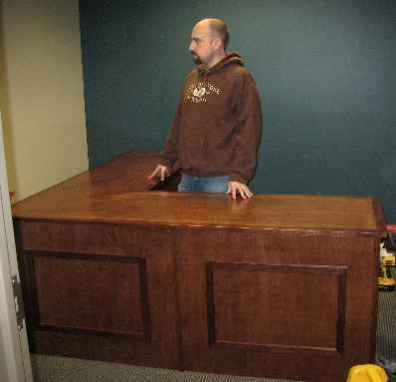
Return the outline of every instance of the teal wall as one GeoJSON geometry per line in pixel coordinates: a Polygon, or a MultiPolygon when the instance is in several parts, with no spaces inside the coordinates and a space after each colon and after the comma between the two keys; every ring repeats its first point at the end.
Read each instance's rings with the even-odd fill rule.
{"type": "Polygon", "coordinates": [[[393,0],[193,0],[189,1],[129,0],[98,1],[80,0],[81,27],[89,156],[92,169],[127,151],[161,151],[170,127],[183,81],[193,64],[187,49],[192,25],[200,19],[209,16],[225,18],[231,29],[230,50],[238,51],[244,56],[261,92],[264,114],[264,127],[258,170],[252,186],[257,193],[292,193],[332,195],[374,195],[382,201],[389,222],[396,222],[396,4],[393,0]]]}

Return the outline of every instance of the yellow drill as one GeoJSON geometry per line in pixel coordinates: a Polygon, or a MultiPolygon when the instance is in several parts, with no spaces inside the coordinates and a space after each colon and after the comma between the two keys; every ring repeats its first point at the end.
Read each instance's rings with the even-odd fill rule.
{"type": "Polygon", "coordinates": [[[395,290],[396,282],[395,278],[396,276],[396,262],[394,242],[393,240],[394,238],[391,232],[388,232],[388,235],[384,243],[381,244],[380,251],[380,273],[378,279],[378,284],[379,290],[387,291],[391,291],[395,290]]]}

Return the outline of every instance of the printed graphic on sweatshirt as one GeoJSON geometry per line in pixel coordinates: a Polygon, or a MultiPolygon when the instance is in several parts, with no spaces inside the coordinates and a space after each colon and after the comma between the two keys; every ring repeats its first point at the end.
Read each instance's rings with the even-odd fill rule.
{"type": "Polygon", "coordinates": [[[218,96],[222,93],[221,89],[214,85],[208,81],[193,81],[187,86],[184,97],[184,102],[187,103],[189,102],[198,104],[199,103],[207,103],[209,98],[213,96],[218,96]]]}

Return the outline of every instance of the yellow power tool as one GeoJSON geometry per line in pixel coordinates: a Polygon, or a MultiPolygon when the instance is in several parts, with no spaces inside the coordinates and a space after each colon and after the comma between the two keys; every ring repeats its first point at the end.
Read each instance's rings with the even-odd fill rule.
{"type": "Polygon", "coordinates": [[[386,373],[383,368],[376,365],[370,364],[366,364],[364,365],[358,365],[351,368],[349,372],[347,382],[387,382],[388,380],[386,373]]]}
{"type": "Polygon", "coordinates": [[[396,284],[396,258],[394,249],[393,236],[390,232],[387,238],[384,243],[381,244],[380,251],[380,273],[378,279],[378,286],[379,290],[386,291],[394,291],[396,284]]]}

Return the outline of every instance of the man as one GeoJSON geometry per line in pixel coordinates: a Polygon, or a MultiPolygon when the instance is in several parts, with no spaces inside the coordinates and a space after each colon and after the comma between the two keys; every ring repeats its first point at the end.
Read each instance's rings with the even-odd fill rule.
{"type": "Polygon", "coordinates": [[[152,180],[157,177],[163,180],[173,172],[180,169],[183,176],[177,190],[187,192],[221,192],[230,194],[234,200],[239,195],[244,199],[252,197],[252,193],[247,184],[254,174],[261,131],[262,120],[259,95],[254,81],[251,75],[244,67],[244,62],[238,53],[225,53],[229,37],[227,25],[221,19],[204,19],[197,23],[192,31],[189,49],[197,66],[187,77],[171,131],[162,154],[162,160],[147,179],[152,180]]]}

